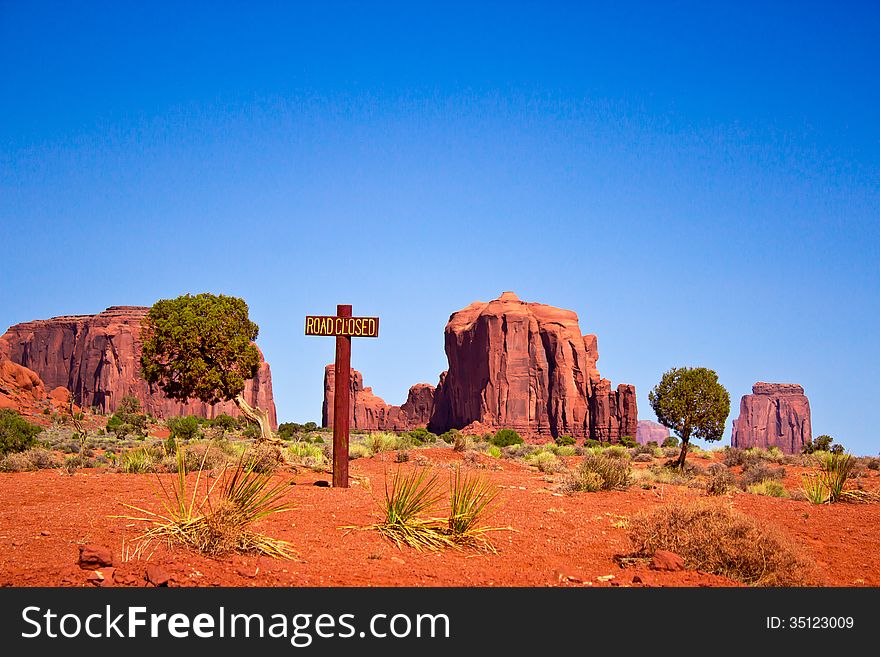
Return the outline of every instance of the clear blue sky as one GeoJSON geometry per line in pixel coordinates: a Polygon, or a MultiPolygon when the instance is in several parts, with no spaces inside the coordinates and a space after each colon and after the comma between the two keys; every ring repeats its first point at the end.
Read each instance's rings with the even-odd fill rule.
{"type": "Polygon", "coordinates": [[[830,433],[858,454],[876,454],[880,357],[880,10],[876,3],[558,3],[240,3],[0,2],[0,220],[2,227],[0,330],[16,322],[207,291],[245,297],[261,330],[259,342],[272,366],[280,419],[320,420],[323,366],[333,358],[333,340],[303,336],[303,315],[333,313],[338,302],[383,319],[381,339],[355,341],[352,363],[387,402],[402,403],[410,383],[435,381],[446,365],[441,332],[450,312],[510,290],[527,299],[576,310],[584,332],[598,333],[603,376],[637,385],[640,416],[653,419],[646,394],[669,366],[713,367],[732,396],[731,422],[742,397],[757,380],[801,383],[812,401],[814,433],[830,433]]]}

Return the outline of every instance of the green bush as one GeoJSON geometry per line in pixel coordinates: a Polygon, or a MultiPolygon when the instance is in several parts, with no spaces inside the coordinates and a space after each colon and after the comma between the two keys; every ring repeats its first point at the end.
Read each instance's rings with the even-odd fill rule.
{"type": "Polygon", "coordinates": [[[421,445],[425,443],[434,443],[437,439],[437,435],[430,432],[424,427],[419,427],[410,431],[406,434],[412,439],[415,445],[421,445]]]}
{"type": "Polygon", "coordinates": [[[491,444],[500,447],[505,447],[524,443],[524,441],[520,435],[515,431],[511,429],[499,429],[490,440],[491,444]]]}
{"type": "Polygon", "coordinates": [[[115,412],[108,420],[106,426],[106,432],[115,434],[120,441],[129,435],[147,436],[148,417],[143,413],[140,401],[135,396],[125,396],[121,400],[115,412]]]}
{"type": "Polygon", "coordinates": [[[619,444],[627,448],[633,448],[637,446],[637,441],[631,436],[624,436],[619,439],[619,444]]]}
{"type": "Polygon", "coordinates": [[[201,432],[200,426],[198,418],[191,416],[186,416],[182,417],[175,417],[166,419],[166,425],[170,431],[170,436],[179,442],[184,441],[193,440],[199,437],[201,432]]]}
{"type": "Polygon", "coordinates": [[[591,448],[600,447],[601,443],[597,440],[593,439],[586,439],[584,443],[584,447],[591,448]]]}
{"type": "Polygon", "coordinates": [[[576,444],[576,439],[568,435],[558,436],[555,441],[557,445],[562,446],[571,446],[576,444]]]}
{"type": "Polygon", "coordinates": [[[207,425],[216,430],[221,435],[232,432],[240,428],[240,423],[238,419],[227,414],[221,414],[216,417],[208,421],[207,425]]]}
{"type": "Polygon", "coordinates": [[[3,409],[0,413],[0,455],[15,452],[25,451],[36,444],[36,437],[43,429],[28,422],[13,410],[3,409]]]}
{"type": "Polygon", "coordinates": [[[451,429],[439,435],[439,439],[451,445],[455,445],[457,439],[461,436],[461,432],[456,429],[451,429]]]}
{"type": "Polygon", "coordinates": [[[663,440],[660,446],[665,448],[669,447],[670,448],[675,448],[679,447],[680,442],[678,438],[674,436],[670,436],[663,440]]]}

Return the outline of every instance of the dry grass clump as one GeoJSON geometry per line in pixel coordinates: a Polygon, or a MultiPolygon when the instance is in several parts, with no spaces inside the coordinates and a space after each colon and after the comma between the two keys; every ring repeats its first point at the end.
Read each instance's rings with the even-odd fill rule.
{"type": "Polygon", "coordinates": [[[762,586],[781,586],[804,585],[808,583],[810,564],[785,537],[773,529],[753,519],[735,512],[723,504],[693,503],[666,505],[638,515],[630,519],[628,532],[636,553],[641,556],[649,556],[658,550],[672,551],[684,559],[687,567],[720,575],[751,585],[762,586]]]}
{"type": "Polygon", "coordinates": [[[569,476],[563,484],[563,491],[569,494],[576,492],[596,492],[600,490],[625,490],[631,483],[631,467],[628,457],[624,458],[615,455],[587,452],[577,470],[569,476]]]}
{"type": "Polygon", "coordinates": [[[13,452],[6,455],[0,461],[0,471],[5,472],[21,472],[56,468],[61,465],[58,459],[49,451],[43,448],[36,447],[20,452],[13,452]]]}
{"type": "Polygon", "coordinates": [[[710,496],[718,496],[723,495],[730,491],[735,486],[735,478],[727,466],[720,463],[716,463],[709,466],[707,470],[706,493],[710,496]]]}
{"type": "Polygon", "coordinates": [[[150,522],[152,526],[138,540],[146,545],[153,540],[164,540],[171,544],[180,544],[204,554],[216,556],[231,552],[255,552],[278,558],[290,558],[292,554],[289,544],[284,541],[270,538],[251,529],[253,523],[272,514],[288,510],[289,506],[283,499],[288,487],[284,482],[272,483],[271,475],[253,470],[253,461],[241,456],[233,468],[224,468],[219,477],[200,495],[199,488],[204,462],[200,466],[194,487],[190,494],[186,478],[186,457],[183,450],[177,450],[178,472],[170,490],[158,479],[164,495],[164,513],[156,513],[136,507],[129,507],[147,515],[128,519],[150,522]]]}

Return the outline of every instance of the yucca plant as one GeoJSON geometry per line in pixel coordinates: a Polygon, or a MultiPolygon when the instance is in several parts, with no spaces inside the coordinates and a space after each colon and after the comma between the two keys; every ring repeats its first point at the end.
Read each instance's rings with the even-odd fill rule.
{"type": "Polygon", "coordinates": [[[852,471],[855,464],[850,455],[828,452],[823,455],[820,460],[820,470],[824,475],[829,494],[829,501],[833,503],[839,501],[843,492],[844,486],[852,471]]]}
{"type": "Polygon", "coordinates": [[[497,496],[497,489],[484,479],[473,474],[462,474],[461,468],[457,467],[450,486],[450,509],[448,521],[448,530],[450,538],[456,544],[487,549],[494,552],[493,548],[484,535],[493,529],[479,525],[481,518],[497,496]]]}
{"type": "Polygon", "coordinates": [[[817,457],[818,471],[814,474],[803,476],[803,490],[808,500],[814,504],[831,503],[837,502],[846,498],[845,484],[851,474],[855,464],[850,455],[827,452],[823,452],[817,457]]]}
{"type": "Polygon", "coordinates": [[[442,497],[436,474],[429,474],[428,470],[415,468],[404,474],[399,467],[390,483],[386,478],[384,499],[382,504],[386,519],[373,527],[400,546],[404,544],[419,549],[437,549],[453,545],[452,541],[443,532],[443,525],[438,518],[428,515],[433,512],[442,497]]]}
{"type": "Polygon", "coordinates": [[[274,557],[291,558],[292,552],[288,543],[267,537],[250,529],[252,523],[272,514],[288,510],[289,506],[283,499],[287,486],[282,482],[273,484],[271,475],[255,471],[251,462],[240,456],[234,468],[224,467],[219,477],[200,495],[199,490],[206,452],[203,457],[191,495],[187,489],[185,452],[181,449],[177,453],[178,474],[169,491],[159,478],[160,486],[164,494],[164,513],[157,513],[128,505],[147,516],[126,518],[133,520],[150,522],[153,526],[141,535],[140,541],[165,540],[171,544],[179,543],[204,554],[218,555],[230,552],[256,552],[274,557]]]}

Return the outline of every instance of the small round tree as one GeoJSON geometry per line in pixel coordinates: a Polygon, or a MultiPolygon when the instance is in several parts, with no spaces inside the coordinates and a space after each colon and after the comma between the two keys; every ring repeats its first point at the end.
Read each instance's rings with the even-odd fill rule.
{"type": "Polygon", "coordinates": [[[716,441],[721,439],[730,408],[729,392],[718,381],[717,373],[707,368],[685,368],[672,368],[662,376],[661,380],[648,394],[649,401],[660,423],[675,432],[681,440],[681,451],[675,467],[684,468],[690,438],[694,437],[708,441],[716,441]]]}
{"type": "Polygon", "coordinates": [[[248,318],[248,306],[242,298],[203,293],[193,296],[188,294],[169,300],[159,300],[150,309],[142,324],[141,373],[152,389],[155,384],[170,398],[185,402],[193,397],[209,404],[232,400],[247,418],[260,426],[262,440],[274,440],[267,411],[248,405],[242,394],[246,381],[257,374],[260,364],[260,353],[254,343],[260,328],[248,318]]]}

